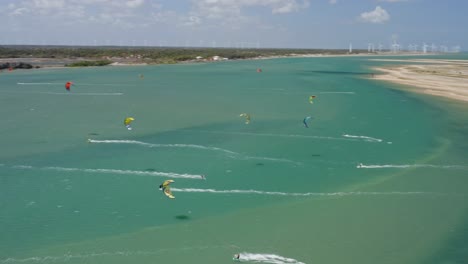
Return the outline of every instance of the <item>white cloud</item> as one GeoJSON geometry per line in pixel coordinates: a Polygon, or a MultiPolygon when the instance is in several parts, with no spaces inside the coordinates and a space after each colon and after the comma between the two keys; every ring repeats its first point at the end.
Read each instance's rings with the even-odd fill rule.
{"type": "Polygon", "coordinates": [[[365,12],[360,15],[360,19],[365,22],[374,23],[382,23],[388,21],[390,18],[390,16],[387,11],[382,8],[379,6],[377,6],[374,11],[365,12]]]}
{"type": "Polygon", "coordinates": [[[337,2],[337,0],[329,0],[329,3],[332,4],[336,4],[337,2]]]}
{"type": "Polygon", "coordinates": [[[63,0],[33,0],[32,3],[33,4],[35,8],[46,9],[52,9],[61,8],[65,6],[65,1],[63,0]]]}
{"type": "Polygon", "coordinates": [[[129,0],[131,1],[126,1],[125,5],[131,8],[135,8],[140,6],[144,4],[144,0],[129,0]]]}
{"type": "Polygon", "coordinates": [[[29,12],[29,9],[22,7],[23,8],[18,8],[14,10],[10,13],[10,15],[15,16],[20,16],[29,12]]]}
{"type": "Polygon", "coordinates": [[[192,0],[195,7],[195,11],[209,17],[216,18],[223,17],[227,15],[239,15],[243,8],[259,6],[269,8],[273,14],[277,14],[295,12],[299,11],[301,9],[306,8],[310,5],[308,0],[242,0],[192,0]]]}

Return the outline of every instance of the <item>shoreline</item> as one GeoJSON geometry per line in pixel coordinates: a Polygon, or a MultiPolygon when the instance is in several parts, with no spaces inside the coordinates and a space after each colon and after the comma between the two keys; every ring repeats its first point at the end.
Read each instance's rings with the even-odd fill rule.
{"type": "MultiPolygon", "coordinates": [[[[175,63],[168,63],[146,62],[140,59],[116,58],[110,59],[111,63],[104,66],[141,66],[154,65],[177,64],[200,63],[209,63],[227,61],[259,60],[261,60],[288,58],[315,58],[338,57],[363,57],[382,56],[386,57],[401,56],[415,56],[438,55],[436,54],[410,53],[391,53],[387,52],[377,53],[369,53],[365,52],[363,53],[339,54],[321,53],[299,54],[293,53],[286,55],[275,55],[267,56],[269,55],[246,58],[232,59],[221,59],[217,60],[207,59],[196,59],[180,61],[175,63]]],[[[38,66],[41,68],[67,68],[66,64],[70,64],[76,62],[100,60],[97,58],[86,58],[82,57],[78,58],[48,58],[26,57],[19,58],[0,58],[0,63],[12,62],[17,63],[21,62],[31,64],[34,66],[38,66]]],[[[369,59],[379,61],[377,60],[387,61],[387,59],[369,59]]],[[[89,68],[94,66],[85,66],[89,68]]],[[[96,67],[102,67],[101,65],[96,67]]]]}
{"type": "Polygon", "coordinates": [[[373,79],[404,85],[411,86],[408,90],[413,92],[443,97],[454,100],[468,102],[468,60],[445,60],[429,59],[427,60],[411,60],[407,62],[428,63],[426,64],[413,64],[393,66],[383,67],[374,67],[372,69],[382,73],[374,75],[373,79]]]}

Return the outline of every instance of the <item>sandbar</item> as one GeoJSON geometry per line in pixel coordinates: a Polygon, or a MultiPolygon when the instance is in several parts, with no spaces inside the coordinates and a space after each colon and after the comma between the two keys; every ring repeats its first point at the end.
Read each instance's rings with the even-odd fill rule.
{"type": "Polygon", "coordinates": [[[384,67],[377,67],[373,69],[384,73],[374,75],[373,79],[387,81],[412,87],[411,91],[449,98],[455,100],[468,102],[468,60],[448,60],[426,59],[419,60],[403,61],[413,63],[422,63],[418,64],[403,65],[384,67]]]}

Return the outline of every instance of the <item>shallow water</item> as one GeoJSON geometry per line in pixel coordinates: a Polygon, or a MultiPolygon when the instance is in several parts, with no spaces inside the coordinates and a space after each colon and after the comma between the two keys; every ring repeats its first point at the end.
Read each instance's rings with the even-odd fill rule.
{"type": "Polygon", "coordinates": [[[244,252],[265,258],[269,254],[306,263],[459,263],[467,257],[466,244],[468,146],[466,142],[468,114],[466,106],[433,97],[406,93],[400,86],[372,80],[370,67],[393,63],[370,61],[366,57],[302,58],[178,65],[30,70],[0,73],[0,108],[4,117],[0,133],[2,149],[0,153],[0,263],[32,262],[53,263],[145,263],[168,257],[174,263],[229,263],[234,253],[244,252]],[[174,200],[169,200],[157,188],[163,180],[173,178],[174,200]],[[135,118],[131,132],[124,127],[123,119],[129,115],[135,118]],[[251,113],[252,121],[248,126],[238,114],[251,113]],[[63,87],[67,80],[76,83],[69,94],[63,87]],[[302,123],[305,116],[312,116],[307,129],[302,123]],[[307,101],[310,95],[317,95],[312,105],[307,101]]]}

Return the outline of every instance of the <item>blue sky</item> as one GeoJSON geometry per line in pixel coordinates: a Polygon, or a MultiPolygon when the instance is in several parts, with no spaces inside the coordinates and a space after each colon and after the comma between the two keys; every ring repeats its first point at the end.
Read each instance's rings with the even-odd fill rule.
{"type": "Polygon", "coordinates": [[[405,48],[410,44],[417,44],[420,48],[423,43],[452,47],[458,45],[465,50],[468,46],[468,1],[464,0],[0,0],[0,15],[3,21],[0,25],[0,44],[95,45],[180,46],[233,47],[322,48],[348,48],[349,43],[353,43],[353,48],[367,48],[368,43],[380,44],[387,49],[394,40],[405,48]]]}

